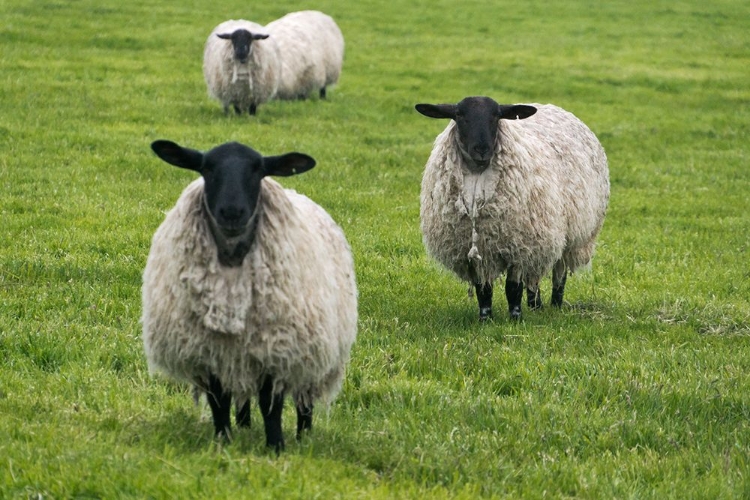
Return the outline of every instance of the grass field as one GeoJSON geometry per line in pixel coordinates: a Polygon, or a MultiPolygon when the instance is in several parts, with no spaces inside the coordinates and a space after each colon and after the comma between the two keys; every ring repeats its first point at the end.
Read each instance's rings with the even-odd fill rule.
{"type": "MultiPolygon", "coordinates": [[[[654,2],[420,1],[219,2],[149,0],[3,0],[0,7],[0,498],[678,498],[749,498],[750,494],[750,3],[735,0],[654,2]],[[140,336],[140,279],[153,232],[194,174],[162,163],[150,152],[149,142],[163,137],[201,150],[235,139],[270,155],[298,149],[315,157],[319,166],[303,176],[281,180],[322,204],[344,228],[355,254],[360,295],[360,329],[344,389],[328,414],[317,412],[312,435],[277,458],[265,448],[257,408],[253,426],[229,444],[214,441],[208,410],[193,406],[188,389],[148,374],[140,336]],[[610,160],[612,200],[591,272],[569,278],[564,310],[547,308],[513,325],[500,313],[492,324],[480,325],[465,286],[426,257],[419,231],[419,185],[433,139],[447,123],[421,117],[412,107],[417,102],[455,102],[468,95],[489,95],[502,102],[553,102],[575,113],[600,137],[610,160]],[[303,7],[320,9],[336,18],[347,40],[344,72],[328,101],[274,102],[261,106],[257,117],[223,116],[220,104],[208,100],[201,72],[204,38],[221,20],[243,17],[264,23],[303,7]]],[[[287,438],[294,434],[292,407],[284,413],[287,438]]],[[[505,311],[501,292],[495,298],[496,312],[505,311]]]]}

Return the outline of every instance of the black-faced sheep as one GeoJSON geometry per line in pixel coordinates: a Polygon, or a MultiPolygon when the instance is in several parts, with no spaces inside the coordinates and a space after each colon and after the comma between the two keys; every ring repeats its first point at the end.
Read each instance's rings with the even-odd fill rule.
{"type": "Polygon", "coordinates": [[[168,141],[155,141],[151,148],[165,162],[201,173],[201,177],[187,187],[155,233],[143,277],[143,340],[149,368],[194,385],[207,394],[216,434],[230,436],[230,407],[233,396],[242,404],[237,413],[238,425],[249,425],[249,399],[258,395],[268,445],[280,451],[284,445],[281,423],[284,393],[292,393],[298,413],[297,435],[311,427],[313,402],[319,399],[329,404],[340,390],[357,328],[357,294],[351,250],[341,230],[322,208],[303,195],[283,188],[267,176],[290,176],[307,171],[316,164],[311,157],[298,153],[264,157],[249,147],[236,143],[225,143],[204,154],[168,141]]]}
{"type": "Polygon", "coordinates": [[[567,273],[589,263],[604,219],[609,197],[609,181],[607,159],[603,148],[591,130],[571,113],[552,105],[500,105],[489,97],[467,97],[457,104],[418,104],[415,109],[425,116],[453,120],[436,139],[425,169],[422,182],[420,219],[424,243],[429,254],[460,278],[474,285],[478,300],[480,321],[491,317],[493,281],[507,271],[505,290],[511,318],[520,319],[524,282],[527,288],[527,303],[530,308],[542,307],[538,281],[552,270],[552,305],[561,307],[567,273]]]}
{"type": "Polygon", "coordinates": [[[204,51],[203,71],[209,95],[221,102],[227,114],[231,104],[238,115],[247,110],[250,115],[256,114],[257,106],[270,100],[276,95],[281,77],[281,64],[277,45],[262,25],[245,20],[228,20],[216,26],[206,40],[204,51]]]}

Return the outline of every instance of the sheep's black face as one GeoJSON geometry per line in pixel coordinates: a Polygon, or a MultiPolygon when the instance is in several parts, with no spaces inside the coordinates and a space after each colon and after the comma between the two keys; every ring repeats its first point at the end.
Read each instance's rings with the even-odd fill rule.
{"type": "Polygon", "coordinates": [[[217,228],[228,238],[235,238],[247,231],[256,209],[263,175],[263,157],[255,151],[238,143],[228,143],[209,151],[204,157],[201,173],[205,181],[205,198],[207,208],[216,222],[217,228]]]}
{"type": "Polygon", "coordinates": [[[254,34],[247,30],[243,29],[239,29],[230,34],[217,34],[218,37],[227,40],[231,40],[233,47],[235,59],[244,65],[248,61],[252,48],[252,41],[257,40],[265,39],[270,36],[266,34],[254,34]]]}
{"type": "Polygon", "coordinates": [[[262,178],[268,175],[289,176],[305,172],[315,166],[315,159],[300,153],[289,153],[278,156],[263,156],[251,148],[235,142],[223,144],[205,153],[182,147],[170,141],[152,142],[152,149],[163,160],[173,165],[199,172],[204,180],[204,199],[209,225],[218,249],[219,262],[228,266],[239,266],[249,250],[255,235],[257,216],[261,206],[259,202],[262,196],[262,178]]]}
{"type": "Polygon", "coordinates": [[[490,164],[496,148],[495,142],[500,119],[522,119],[532,115],[536,112],[536,107],[524,105],[501,105],[489,97],[468,97],[456,104],[441,104],[437,105],[425,104],[416,104],[416,110],[428,117],[437,118],[452,118],[456,123],[461,152],[470,170],[477,172],[483,172],[490,164]]]}
{"type": "Polygon", "coordinates": [[[498,126],[498,122],[501,117],[498,104],[489,97],[471,97],[464,99],[456,105],[455,120],[457,125],[459,140],[462,146],[462,152],[470,168],[475,167],[471,170],[482,171],[489,165],[495,150],[495,140],[498,126]]]}

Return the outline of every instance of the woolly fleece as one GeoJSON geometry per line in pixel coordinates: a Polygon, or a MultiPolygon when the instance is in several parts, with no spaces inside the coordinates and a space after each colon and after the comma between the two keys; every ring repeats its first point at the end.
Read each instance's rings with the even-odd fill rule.
{"type": "Polygon", "coordinates": [[[344,44],[343,35],[334,20],[329,16],[317,11],[301,11],[288,14],[266,26],[267,31],[278,45],[281,62],[281,77],[277,97],[281,99],[295,99],[308,96],[312,92],[319,90],[338,81],[343,66],[344,44]]]}
{"type": "Polygon", "coordinates": [[[202,201],[204,182],[201,177],[188,186],[155,234],[143,278],[143,340],[149,368],[189,382],[205,390],[209,372],[218,377],[223,387],[241,400],[256,394],[261,376],[272,375],[275,381],[274,392],[291,391],[297,399],[310,403],[319,397],[328,405],[339,392],[357,328],[357,295],[352,255],[342,231],[324,210],[306,197],[267,178],[262,183],[256,239],[240,267],[221,267],[207,222],[202,201]]]}
{"type": "Polygon", "coordinates": [[[461,279],[473,283],[491,283],[511,266],[519,272],[523,281],[533,286],[561,259],[571,271],[589,263],[593,255],[596,238],[602,226],[609,198],[609,181],[607,159],[601,144],[587,126],[572,114],[556,106],[533,104],[539,109],[535,115],[521,120],[500,120],[492,163],[482,174],[471,174],[461,155],[456,123],[452,121],[436,139],[424,172],[421,190],[421,228],[428,253],[461,279]],[[470,260],[474,262],[477,276],[472,276],[469,269],[470,260]]]}

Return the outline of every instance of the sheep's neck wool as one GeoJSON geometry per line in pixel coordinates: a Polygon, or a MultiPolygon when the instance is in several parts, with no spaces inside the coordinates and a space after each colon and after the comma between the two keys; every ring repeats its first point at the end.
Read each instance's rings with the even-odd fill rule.
{"type": "Polygon", "coordinates": [[[243,80],[248,81],[252,90],[252,80],[250,77],[250,70],[247,64],[238,63],[237,61],[234,61],[233,66],[232,78],[231,83],[233,84],[237,83],[239,79],[243,80]]]}
{"type": "Polygon", "coordinates": [[[498,170],[489,167],[480,173],[473,173],[463,168],[463,183],[461,196],[458,202],[462,204],[462,210],[470,219],[472,224],[471,241],[471,246],[467,256],[470,261],[476,263],[480,262],[482,259],[477,246],[479,240],[479,236],[476,227],[476,222],[483,207],[495,194],[500,175],[498,170]]]}

